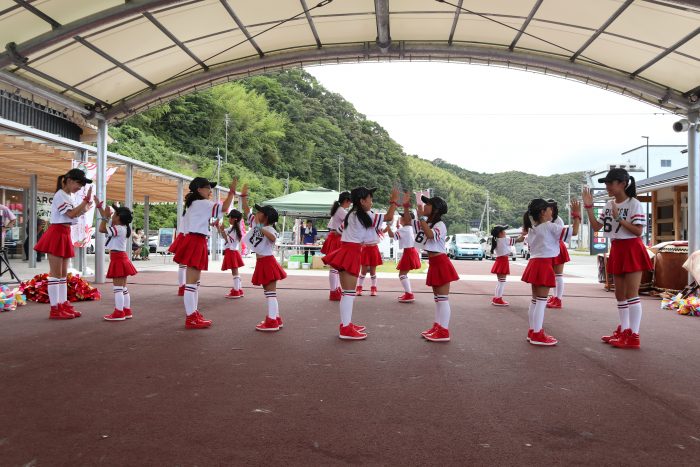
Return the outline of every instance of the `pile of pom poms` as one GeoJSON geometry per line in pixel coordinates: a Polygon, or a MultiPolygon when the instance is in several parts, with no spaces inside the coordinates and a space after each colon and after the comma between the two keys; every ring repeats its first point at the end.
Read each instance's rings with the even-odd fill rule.
{"type": "Polygon", "coordinates": [[[682,293],[679,293],[671,297],[666,297],[662,298],[661,309],[668,310],[673,310],[682,315],[695,316],[700,316],[700,297],[694,294],[684,297],[682,293]]]}
{"type": "MultiPolygon", "coordinates": [[[[99,290],[91,285],[79,276],[69,273],[67,276],[67,297],[70,302],[100,300],[101,296],[99,290]]],[[[48,290],[48,274],[44,273],[22,283],[20,287],[26,297],[26,299],[40,303],[49,303],[48,290]]]]}
{"type": "Polygon", "coordinates": [[[21,287],[11,288],[5,284],[0,287],[0,312],[14,311],[19,306],[26,305],[26,297],[23,293],[21,287]]]}

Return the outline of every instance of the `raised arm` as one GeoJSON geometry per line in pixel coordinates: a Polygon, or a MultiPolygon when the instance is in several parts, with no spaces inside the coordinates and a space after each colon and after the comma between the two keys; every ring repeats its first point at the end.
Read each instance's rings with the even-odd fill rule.
{"type": "Polygon", "coordinates": [[[229,187],[229,192],[223,204],[223,209],[224,217],[228,212],[233,200],[235,199],[237,182],[237,178],[234,177],[229,187]]]}
{"type": "Polygon", "coordinates": [[[392,222],[396,208],[398,204],[399,195],[399,191],[397,187],[394,187],[391,192],[390,199],[390,203],[387,212],[384,217],[384,220],[388,223],[392,222]]]}
{"type": "Polygon", "coordinates": [[[579,232],[580,228],[581,219],[580,212],[580,203],[577,198],[570,201],[571,210],[572,214],[573,222],[572,236],[577,236],[579,232]]]}
{"type": "Polygon", "coordinates": [[[81,203],[73,209],[67,212],[66,211],[66,215],[72,219],[84,214],[88,208],[90,204],[92,197],[92,186],[90,186],[86,195],[83,199],[81,203]]]}
{"type": "Polygon", "coordinates": [[[103,206],[103,202],[101,201],[95,195],[94,200],[96,205],[96,209],[100,212],[100,223],[97,230],[101,233],[106,234],[107,230],[106,226],[111,216],[111,208],[108,206],[103,206]]]}
{"type": "Polygon", "coordinates": [[[404,209],[402,217],[404,225],[410,225],[411,223],[410,209],[411,205],[411,193],[408,191],[404,191],[402,203],[403,209],[404,209]]]}
{"type": "Polygon", "coordinates": [[[604,226],[595,216],[593,210],[593,196],[591,191],[589,187],[584,186],[582,193],[582,199],[584,204],[584,208],[586,211],[591,225],[594,231],[600,230],[604,226]]]}
{"type": "Polygon", "coordinates": [[[244,217],[245,215],[244,219],[248,219],[247,218],[250,213],[250,208],[248,202],[249,189],[247,184],[244,184],[241,191],[242,206],[244,217]]]}

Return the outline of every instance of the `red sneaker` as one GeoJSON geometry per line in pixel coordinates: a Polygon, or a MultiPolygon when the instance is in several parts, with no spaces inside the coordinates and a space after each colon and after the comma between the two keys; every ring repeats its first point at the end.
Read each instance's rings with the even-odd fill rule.
{"type": "Polygon", "coordinates": [[[132,312],[130,308],[125,308],[123,309],[124,313],[126,319],[130,319],[134,317],[133,316],[132,312]]]}
{"type": "Polygon", "coordinates": [[[543,328],[538,332],[533,332],[530,338],[530,344],[534,345],[547,346],[552,346],[557,344],[558,340],[555,338],[546,334],[543,328]]]}
{"type": "Polygon", "coordinates": [[[618,326],[611,335],[601,337],[601,340],[606,343],[610,343],[611,340],[615,339],[619,339],[622,333],[621,325],[618,325],[618,326]]]}
{"type": "Polygon", "coordinates": [[[63,304],[59,304],[59,308],[60,307],[69,314],[71,314],[76,318],[78,318],[82,316],[80,312],[74,309],[72,305],[69,301],[65,301],[63,304]]]}
{"type": "Polygon", "coordinates": [[[638,349],[640,348],[640,341],[639,334],[633,333],[630,328],[622,331],[621,336],[617,339],[612,339],[608,342],[615,347],[619,348],[638,349]]]}
{"type": "Polygon", "coordinates": [[[357,286],[356,289],[356,296],[362,296],[363,287],[361,286],[357,286]]]}
{"type": "Polygon", "coordinates": [[[207,324],[206,322],[200,321],[197,311],[186,317],[185,326],[186,329],[201,329],[208,328],[211,323],[207,324]]]}
{"type": "Polygon", "coordinates": [[[429,334],[434,333],[432,332],[436,331],[439,326],[440,325],[436,322],[434,322],[431,328],[421,332],[421,336],[424,337],[429,334]]]}
{"type": "Polygon", "coordinates": [[[230,289],[229,293],[226,296],[225,294],[225,298],[230,299],[237,299],[241,298],[241,296],[240,291],[237,291],[233,289],[230,289]]]}
{"type": "Polygon", "coordinates": [[[342,297],[342,293],[340,289],[336,289],[332,291],[330,291],[329,296],[329,300],[332,301],[340,301],[342,297]]]}
{"type": "Polygon", "coordinates": [[[533,334],[534,333],[533,329],[529,329],[528,332],[526,340],[529,342],[530,342],[533,334]]]}
{"type": "Polygon", "coordinates": [[[197,310],[193,313],[196,317],[197,321],[206,325],[206,326],[210,326],[212,324],[212,320],[205,319],[201,313],[197,310]]]}
{"type": "Polygon", "coordinates": [[[239,296],[242,297],[244,297],[244,292],[242,288],[237,292],[239,292],[239,296]]]}
{"type": "Polygon", "coordinates": [[[505,301],[504,301],[502,297],[493,297],[492,300],[491,304],[495,306],[509,306],[509,303],[505,301]]]}
{"type": "Polygon", "coordinates": [[[112,314],[103,316],[104,320],[109,321],[122,321],[126,320],[124,311],[122,310],[115,309],[112,314]]]}
{"type": "Polygon", "coordinates": [[[439,325],[438,325],[437,329],[431,333],[424,336],[427,340],[434,342],[446,342],[450,341],[449,330],[439,325]]]}
{"type": "Polygon", "coordinates": [[[356,325],[351,323],[352,325],[357,331],[362,333],[365,332],[366,328],[365,326],[361,325],[356,325]]]}
{"type": "Polygon", "coordinates": [[[280,329],[284,327],[284,324],[282,319],[279,315],[276,319],[278,326],[280,329]]]}
{"type": "Polygon", "coordinates": [[[55,319],[60,320],[73,319],[75,315],[67,313],[64,309],[59,306],[52,306],[50,309],[49,319],[55,319]]]}
{"type": "Polygon", "coordinates": [[[266,332],[274,332],[279,331],[280,328],[277,319],[272,319],[266,316],[265,320],[260,322],[256,326],[256,330],[266,332]]]}
{"type": "Polygon", "coordinates": [[[556,309],[560,309],[562,308],[562,304],[561,299],[560,299],[556,297],[552,297],[552,299],[547,303],[546,307],[549,308],[556,309]]]}
{"type": "Polygon", "coordinates": [[[416,300],[413,293],[404,293],[404,294],[398,297],[398,301],[401,303],[412,303],[416,300]]]}
{"type": "Polygon", "coordinates": [[[347,326],[343,327],[341,322],[339,329],[339,338],[346,340],[362,340],[366,339],[367,335],[368,334],[358,331],[355,326],[351,323],[347,326]]]}
{"type": "Polygon", "coordinates": [[[377,296],[377,288],[376,286],[372,286],[370,290],[370,296],[377,296]]]}

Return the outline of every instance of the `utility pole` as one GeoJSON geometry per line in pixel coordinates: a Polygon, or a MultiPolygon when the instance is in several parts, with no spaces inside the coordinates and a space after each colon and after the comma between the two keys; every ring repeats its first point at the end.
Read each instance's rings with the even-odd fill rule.
{"type": "Polygon", "coordinates": [[[567,204],[568,208],[568,220],[567,225],[571,225],[571,184],[569,181],[568,186],[567,204]]]}
{"type": "Polygon", "coordinates": [[[228,145],[228,136],[229,118],[229,114],[227,113],[224,120],[225,122],[225,163],[227,163],[228,145]]]}
{"type": "Polygon", "coordinates": [[[338,192],[341,192],[341,163],[343,158],[342,154],[338,154],[338,192]]]}
{"type": "Polygon", "coordinates": [[[217,148],[217,185],[220,185],[220,174],[221,162],[220,151],[218,147],[217,148]]]}
{"type": "Polygon", "coordinates": [[[487,235],[490,231],[490,195],[488,189],[486,192],[486,229],[487,235]]]}

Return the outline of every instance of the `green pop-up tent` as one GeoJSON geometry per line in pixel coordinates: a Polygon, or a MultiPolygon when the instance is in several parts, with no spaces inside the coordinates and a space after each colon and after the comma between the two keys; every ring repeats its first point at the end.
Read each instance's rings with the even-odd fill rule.
{"type": "Polygon", "coordinates": [[[329,213],[332,205],[338,198],[339,192],[321,187],[300,191],[265,201],[263,204],[273,206],[278,212],[280,216],[303,217],[329,217],[329,213]]]}

